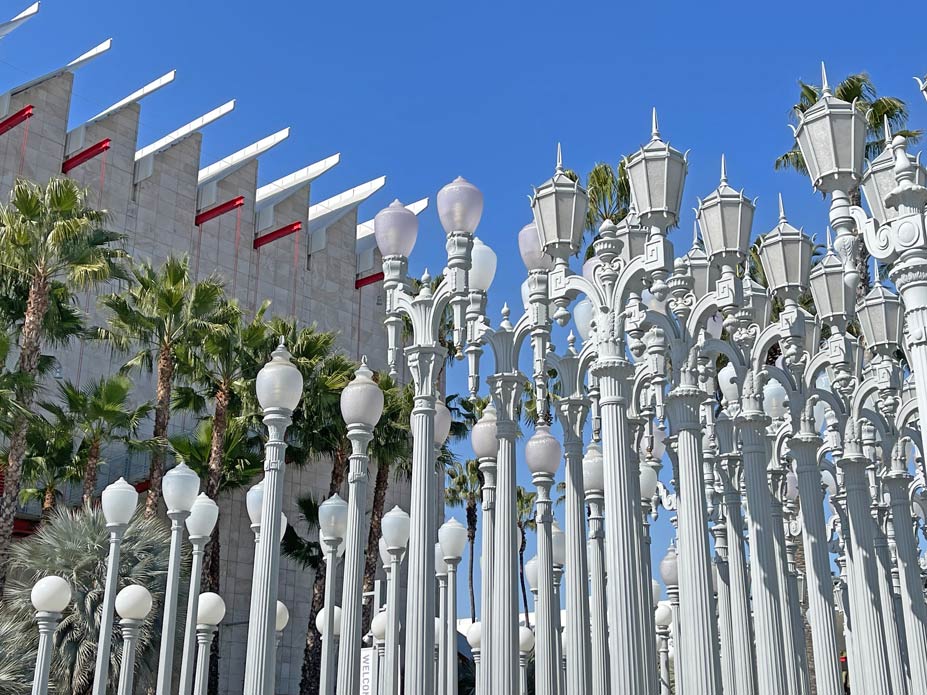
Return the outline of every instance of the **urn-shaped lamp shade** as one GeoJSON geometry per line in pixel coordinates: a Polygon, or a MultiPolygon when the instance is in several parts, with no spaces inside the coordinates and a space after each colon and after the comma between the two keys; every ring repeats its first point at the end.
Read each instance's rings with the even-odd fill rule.
{"type": "MultiPolygon", "coordinates": [[[[316,618],[316,627],[319,633],[325,635],[325,624],[327,620],[327,615],[328,607],[324,605],[319,611],[316,618]]],[[[336,606],[333,609],[333,635],[336,637],[340,635],[342,612],[340,607],[336,606]]]]}
{"type": "Polygon", "coordinates": [[[218,505],[204,493],[200,493],[192,505],[190,514],[185,521],[189,535],[192,537],[197,537],[202,538],[210,536],[217,522],[219,512],[218,505]]]}
{"type": "Polygon", "coordinates": [[[643,463],[640,468],[640,473],[639,475],[642,499],[651,499],[656,493],[658,482],[658,477],[654,468],[643,463]]]}
{"type": "Polygon", "coordinates": [[[557,439],[551,434],[548,425],[542,424],[537,427],[535,432],[525,445],[525,459],[528,469],[535,474],[544,474],[553,476],[559,467],[560,460],[562,455],[562,449],[557,439]]]}
{"type": "Polygon", "coordinates": [[[473,649],[480,649],[482,640],[482,629],[481,622],[477,621],[471,624],[467,631],[466,636],[469,646],[473,649]]]}
{"type": "Polygon", "coordinates": [[[497,265],[497,257],[494,251],[478,237],[474,237],[471,259],[471,268],[469,272],[469,282],[472,289],[480,291],[487,292],[493,281],[497,265]]]}
{"type": "Polygon", "coordinates": [[[454,560],[460,560],[467,543],[467,528],[460,523],[457,519],[452,518],[444,523],[438,530],[438,534],[439,542],[444,558],[454,560]]]}
{"type": "Polygon", "coordinates": [[[250,488],[246,494],[246,507],[248,515],[252,525],[260,525],[261,519],[264,484],[263,479],[250,488]]]}
{"type": "Polygon", "coordinates": [[[447,563],[440,542],[434,544],[434,552],[435,574],[438,577],[443,577],[447,575],[447,563]]]}
{"type": "Polygon", "coordinates": [[[777,226],[763,237],[760,244],[759,253],[770,291],[780,295],[795,298],[807,288],[813,250],[813,242],[803,232],[788,223],[783,210],[780,197],[780,217],[777,226]]]}
{"type": "Polygon", "coordinates": [[[345,539],[348,514],[348,503],[336,493],[327,499],[319,505],[318,514],[319,527],[323,537],[330,540],[345,539]]]}
{"type": "Polygon", "coordinates": [[[558,147],[558,162],[554,176],[536,189],[531,201],[531,205],[542,248],[548,255],[565,259],[579,249],[585,227],[588,198],[586,191],[579,183],[569,178],[563,170],[558,147]]]}
{"type": "Polygon", "coordinates": [[[857,313],[864,337],[868,348],[890,355],[899,349],[902,343],[903,315],[900,297],[879,282],[873,288],[859,303],[857,307],[857,313]]]}
{"type": "Polygon", "coordinates": [[[672,608],[669,601],[660,601],[656,608],[654,617],[656,626],[664,628],[670,627],[672,623],[672,608]]]}
{"type": "Polygon", "coordinates": [[[784,417],[787,411],[787,393],[783,385],[777,379],[771,379],[763,386],[763,404],[764,412],[773,419],[778,419],[784,417]]]}
{"type": "Polygon", "coordinates": [[[103,491],[101,497],[101,505],[104,517],[108,524],[127,525],[135,511],[138,499],[138,493],[134,486],[127,483],[121,476],[117,481],[107,486],[103,491]]]}
{"type": "Polygon", "coordinates": [[[197,619],[197,623],[207,625],[215,626],[219,624],[225,616],[226,608],[224,601],[218,594],[211,592],[205,592],[200,594],[198,600],[197,619]]]}
{"type": "Polygon", "coordinates": [[[725,400],[732,403],[737,401],[739,397],[739,389],[738,384],[739,382],[736,370],[732,363],[728,362],[722,369],[718,371],[718,385],[725,400]]]}
{"type": "Polygon", "coordinates": [[[443,399],[439,395],[435,403],[436,412],[434,423],[434,445],[440,447],[445,443],[449,435],[452,423],[452,416],[443,399]]]}
{"type": "Polygon", "coordinates": [[[408,542],[410,533],[410,518],[407,512],[395,505],[382,519],[382,534],[386,541],[389,548],[405,548],[408,542]]]}
{"type": "Polygon", "coordinates": [[[592,325],[595,313],[595,308],[592,301],[588,298],[584,298],[575,304],[573,311],[573,319],[580,337],[584,342],[588,340],[592,333],[592,325]]]}
{"type": "Polygon", "coordinates": [[[412,253],[417,237],[419,224],[417,216],[403,205],[398,199],[381,211],[374,217],[374,234],[377,245],[383,257],[394,256],[403,256],[408,257],[412,253]]]}
{"type": "Polygon", "coordinates": [[[275,623],[275,628],[278,633],[284,630],[288,624],[290,616],[289,611],[285,604],[278,600],[276,604],[275,623]]]}
{"type": "Polygon", "coordinates": [[[821,98],[804,112],[794,133],[813,185],[822,192],[827,193],[837,190],[848,192],[859,182],[865,152],[867,125],[865,115],[855,102],[851,103],[838,99],[832,94],[822,69],[823,86],[821,98]]]}
{"type": "Polygon", "coordinates": [[[291,355],[284,346],[282,339],[277,348],[273,351],[271,360],[261,368],[256,379],[256,392],[258,400],[262,409],[284,409],[292,412],[297,406],[302,395],[303,381],[302,375],[296,366],[291,362],[291,355]]]}
{"type": "Polygon", "coordinates": [[[525,626],[519,626],[519,651],[523,654],[529,654],[532,650],[534,646],[535,640],[534,632],[529,628],[525,626]]]}
{"type": "Polygon", "coordinates": [[[374,617],[371,623],[371,632],[375,639],[382,643],[386,638],[386,633],[388,625],[388,617],[386,609],[383,609],[374,617]]]}
{"type": "Polygon", "coordinates": [[[715,263],[733,265],[743,260],[749,247],[749,241],[755,208],[754,203],[740,191],[735,190],[728,184],[725,164],[723,156],[720,185],[700,203],[697,210],[697,219],[707,255],[715,263]]]}
{"type": "Polygon", "coordinates": [[[659,571],[664,583],[667,587],[673,587],[678,586],[678,559],[675,547],[671,545],[666,554],[659,564],[659,571]]]}
{"type": "Polygon", "coordinates": [[[818,317],[824,321],[835,318],[845,319],[852,313],[856,299],[855,289],[845,282],[844,269],[844,263],[830,247],[826,254],[814,267],[810,272],[809,279],[810,288],[818,317]]]}
{"type": "Polygon", "coordinates": [[[168,511],[190,511],[199,491],[200,481],[195,472],[184,463],[180,463],[165,474],[162,481],[162,493],[168,511]]]}
{"type": "Polygon", "coordinates": [[[551,526],[551,538],[552,560],[554,565],[564,566],[566,562],[566,554],[565,533],[555,521],[551,526]]]}
{"type": "Polygon", "coordinates": [[[69,583],[61,577],[50,575],[37,581],[31,591],[31,602],[36,611],[58,613],[62,612],[70,602],[72,593],[69,583]]]}
{"type": "Polygon", "coordinates": [[[452,182],[444,186],[437,194],[437,207],[440,221],[446,233],[461,232],[472,236],[480,221],[483,209],[483,195],[477,187],[462,177],[459,177],[452,182]]]}
{"type": "Polygon", "coordinates": [[[666,451],[666,434],[665,430],[658,427],[654,427],[653,432],[653,441],[652,454],[653,458],[659,461],[662,459],[666,451]]]}
{"type": "Polygon", "coordinates": [[[687,156],[661,140],[657,122],[656,112],[654,110],[652,121],[652,135],[650,141],[627,159],[625,163],[632,202],[642,225],[646,227],[655,226],[664,231],[677,225],[687,170],[687,156]]]}
{"type": "MultiPolygon", "coordinates": [[[[884,150],[877,157],[868,163],[862,177],[861,187],[872,216],[881,224],[890,222],[898,217],[900,213],[897,208],[889,206],[886,202],[886,197],[896,187],[897,183],[895,168],[895,154],[891,146],[892,134],[886,121],[885,133],[886,137],[884,150]]],[[[924,186],[927,179],[927,172],[920,162],[920,154],[914,155],[904,152],[914,171],[914,185],[924,186]]]]}
{"type": "Polygon", "coordinates": [[[135,620],[142,620],[146,618],[152,609],[153,601],[151,594],[146,588],[140,585],[128,585],[118,592],[115,601],[115,609],[117,614],[124,619],[135,620]]]}
{"type": "Polygon", "coordinates": [[[534,556],[525,563],[525,578],[531,591],[536,591],[538,586],[538,563],[537,556],[534,556]]]}
{"type": "Polygon", "coordinates": [[[589,444],[583,459],[583,477],[584,487],[586,491],[596,491],[600,493],[604,491],[604,460],[600,446],[596,441],[589,444]]]}
{"type": "Polygon", "coordinates": [[[342,417],[347,425],[366,425],[374,428],[382,415],[384,404],[384,398],[382,390],[373,380],[373,373],[368,367],[364,358],[353,379],[342,391],[340,401],[342,417]]]}
{"type": "Polygon", "coordinates": [[[525,266],[528,271],[534,271],[549,270],[553,265],[551,257],[545,254],[541,246],[541,240],[535,223],[531,222],[523,227],[519,232],[518,237],[518,243],[520,255],[525,266]]]}
{"type": "Polygon", "coordinates": [[[475,455],[479,458],[496,458],[498,451],[497,424],[497,415],[494,406],[490,403],[484,410],[482,415],[471,431],[471,442],[475,455]]]}

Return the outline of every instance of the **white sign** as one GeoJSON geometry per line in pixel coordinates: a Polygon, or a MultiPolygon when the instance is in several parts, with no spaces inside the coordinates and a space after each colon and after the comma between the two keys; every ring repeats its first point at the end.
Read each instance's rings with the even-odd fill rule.
{"type": "Polygon", "coordinates": [[[360,664],[360,679],[358,695],[377,695],[377,651],[375,647],[366,647],[361,649],[360,664]]]}

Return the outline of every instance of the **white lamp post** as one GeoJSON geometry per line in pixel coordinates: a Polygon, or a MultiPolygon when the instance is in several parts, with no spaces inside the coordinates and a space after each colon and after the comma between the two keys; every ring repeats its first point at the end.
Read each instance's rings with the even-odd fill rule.
{"type": "MultiPolygon", "coordinates": [[[[434,547],[435,561],[435,576],[438,588],[436,625],[440,624],[441,628],[435,635],[435,647],[437,654],[438,664],[446,663],[446,659],[442,659],[445,652],[445,646],[447,631],[446,623],[447,617],[447,601],[448,569],[440,543],[435,543],[434,547]]],[[[440,695],[448,695],[447,688],[447,680],[446,675],[436,675],[436,692],[440,695]]]]}
{"type": "Polygon", "coordinates": [[[447,695],[456,695],[458,683],[457,626],[457,568],[467,542],[467,529],[457,520],[452,518],[443,524],[438,531],[439,543],[443,557],[447,567],[447,596],[445,618],[447,628],[444,643],[446,661],[445,666],[447,695]]]}
{"type": "Polygon", "coordinates": [[[388,624],[387,610],[383,608],[372,618],[370,630],[373,637],[377,655],[377,671],[376,693],[383,693],[384,689],[385,641],[388,624]]]}
{"type": "Polygon", "coordinates": [[[175,633],[180,583],[180,569],[183,538],[183,523],[189,515],[199,491],[200,481],[196,474],[182,462],[165,474],[162,485],[162,493],[167,509],[167,514],[171,521],[171,541],[167,581],[165,590],[164,607],[156,688],[157,695],[170,695],[173,672],[173,664],[175,633]]]}
{"type": "Polygon", "coordinates": [[[562,622],[561,595],[561,587],[566,559],[566,534],[554,520],[551,525],[551,551],[553,566],[553,600],[552,613],[554,666],[553,670],[557,683],[557,692],[562,695],[566,689],[565,676],[562,666],[566,656],[564,652],[564,626],[562,622]]]}
{"type": "Polygon", "coordinates": [[[105,695],[108,683],[112,632],[114,619],[113,615],[118,579],[122,538],[136,508],[139,494],[134,487],[126,482],[122,477],[117,481],[107,486],[102,493],[101,506],[110,536],[110,544],[99,636],[92,695],[105,695]]]}
{"type": "MultiPolygon", "coordinates": [[[[319,505],[318,515],[320,534],[323,543],[327,567],[325,579],[325,606],[334,606],[335,566],[339,547],[345,538],[349,513],[347,504],[337,493],[319,505]]],[[[322,651],[320,689],[321,695],[330,695],[334,693],[336,656],[335,645],[335,635],[340,634],[341,624],[335,624],[336,615],[341,616],[340,606],[336,611],[325,612],[325,618],[316,617],[316,625],[322,637],[322,651]]]]}
{"type": "Polygon", "coordinates": [[[672,690],[669,666],[669,647],[670,627],[672,623],[673,614],[672,609],[668,601],[660,601],[656,607],[654,619],[657,631],[659,662],[660,688],[659,695],[671,695],[672,690]]]}
{"type": "MultiPolygon", "coordinates": [[[[666,588],[670,603],[672,632],[671,634],[673,645],[679,645],[678,639],[680,612],[680,604],[678,564],[678,559],[675,546],[671,545],[659,566],[660,574],[666,588]]],[[[674,691],[679,692],[682,677],[680,672],[684,667],[681,658],[669,658],[674,661],[674,691]]]]}
{"type": "Polygon", "coordinates": [[[121,619],[120,623],[123,640],[123,647],[119,678],[118,695],[132,695],[133,691],[136,654],[140,630],[152,607],[152,598],[148,590],[139,585],[129,585],[122,589],[115,598],[115,610],[121,619]]]}
{"type": "Polygon", "coordinates": [[[281,338],[279,346],[273,351],[271,360],[258,373],[256,381],[257,398],[264,414],[263,422],[268,427],[268,437],[265,446],[264,477],[261,510],[261,528],[262,542],[258,545],[252,581],[257,590],[253,592],[249,616],[244,695],[262,695],[273,690],[275,668],[272,662],[275,638],[275,617],[279,575],[282,503],[286,445],[284,435],[302,395],[303,380],[281,338]]]}
{"type": "Polygon", "coordinates": [[[224,601],[219,595],[211,592],[199,594],[197,608],[196,625],[198,646],[194,691],[194,695],[206,695],[208,687],[208,672],[210,647],[218,625],[225,616],[226,608],[224,601]]]}
{"type": "Polygon", "coordinates": [[[399,695],[399,661],[400,657],[399,646],[399,566],[409,540],[410,530],[410,516],[397,506],[384,515],[381,526],[391,560],[390,578],[387,594],[387,628],[385,637],[386,643],[385,651],[386,667],[384,695],[399,695]]]}
{"type": "Polygon", "coordinates": [[[204,551],[204,547],[209,540],[218,519],[219,510],[217,504],[204,493],[201,493],[192,506],[190,514],[186,520],[187,529],[192,548],[192,557],[187,610],[185,623],[183,649],[180,676],[180,695],[189,695],[193,685],[193,674],[196,637],[196,612],[200,590],[204,551]]]}
{"type": "MultiPolygon", "coordinates": [[[[496,465],[499,446],[497,427],[497,417],[495,408],[490,402],[484,410],[482,415],[471,431],[471,444],[479,463],[480,471],[483,476],[482,499],[480,579],[482,588],[494,586],[495,530],[496,480],[496,465]]],[[[480,660],[476,675],[479,690],[484,693],[491,693],[491,685],[493,657],[492,652],[492,630],[496,617],[493,613],[493,591],[481,591],[480,608],[481,623],[480,634],[480,660]]]]}
{"type": "Polygon", "coordinates": [[[31,601],[36,611],[36,620],[39,631],[39,639],[32,690],[32,695],[47,695],[53,647],[53,636],[62,613],[71,601],[71,587],[63,578],[51,575],[38,580],[31,591],[31,601]]]}
{"type": "Polygon", "coordinates": [[[519,658],[520,688],[519,693],[522,695],[527,695],[527,661],[535,643],[534,631],[524,625],[519,628],[519,658]]]}
{"type": "Polygon", "coordinates": [[[471,624],[466,634],[467,640],[472,652],[474,664],[474,681],[475,685],[474,690],[477,695],[483,692],[482,688],[481,673],[481,656],[482,634],[482,624],[478,621],[471,624]]]}
{"type": "Polygon", "coordinates": [[[592,695],[605,695],[609,692],[608,645],[608,628],[606,610],[605,586],[604,519],[604,472],[602,455],[598,442],[592,442],[587,448],[583,461],[583,475],[586,502],[589,510],[589,525],[587,550],[590,581],[590,598],[591,602],[590,615],[592,631],[591,650],[591,671],[592,695]]]}
{"type": "Polygon", "coordinates": [[[373,429],[382,415],[384,399],[382,391],[372,378],[373,374],[367,367],[365,357],[353,380],[343,389],[340,401],[342,417],[347,425],[347,435],[353,447],[349,462],[348,514],[345,539],[346,551],[342,596],[342,607],[344,618],[341,646],[339,654],[337,688],[339,692],[353,693],[359,691],[361,634],[361,618],[363,598],[364,544],[364,517],[367,503],[368,459],[367,448],[373,436],[373,429]]]}

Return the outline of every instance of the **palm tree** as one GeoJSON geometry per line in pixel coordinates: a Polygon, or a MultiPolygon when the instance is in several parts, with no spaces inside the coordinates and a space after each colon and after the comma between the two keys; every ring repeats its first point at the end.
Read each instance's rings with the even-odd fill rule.
{"type": "Polygon", "coordinates": [[[85,504],[91,502],[96,490],[99,467],[103,449],[112,441],[122,441],[130,444],[140,425],[151,411],[151,404],[147,402],[135,407],[130,401],[134,386],[129,377],[118,374],[93,381],[82,389],[68,380],[59,384],[58,395],[61,402],[46,401],[41,404],[44,409],[55,417],[59,423],[70,423],[74,434],[82,439],[77,453],[81,460],[83,487],[83,500],[85,504]]]}
{"type": "MultiPolygon", "coordinates": [[[[60,509],[31,537],[15,544],[11,551],[11,567],[15,578],[10,581],[4,616],[20,628],[1,640],[6,644],[8,636],[17,647],[11,655],[16,660],[34,664],[35,644],[34,611],[28,598],[34,582],[50,573],[63,576],[72,587],[74,599],[67,609],[55,634],[55,654],[52,660],[51,682],[56,692],[86,695],[91,692],[95,666],[97,637],[100,627],[109,541],[109,533],[101,510],[86,506],[76,509],[60,509]]],[[[127,529],[122,543],[119,588],[138,583],[151,591],[155,606],[142,626],[138,644],[136,679],[137,692],[144,692],[152,686],[157,671],[160,615],[162,610],[170,546],[169,529],[162,520],[136,514],[127,529]]],[[[116,692],[122,649],[121,641],[116,639],[113,645],[107,692],[116,692]]],[[[0,674],[10,666],[0,662],[0,674]]],[[[118,618],[114,618],[114,630],[118,632],[118,618]]],[[[4,651],[0,649],[0,659],[5,657],[4,651]]]]}
{"type": "Polygon", "coordinates": [[[27,437],[27,448],[23,463],[23,476],[24,486],[21,490],[20,500],[23,505],[35,500],[42,505],[42,520],[47,520],[55,508],[62,493],[61,488],[82,478],[75,456],[76,447],[72,423],[56,419],[51,421],[36,417],[30,427],[27,437]]]}
{"type": "Polygon", "coordinates": [[[96,329],[97,337],[107,341],[115,349],[124,353],[134,352],[124,366],[124,370],[156,370],[156,393],[153,437],[157,443],[152,453],[149,481],[150,485],[146,502],[146,515],[155,515],[161,493],[171,401],[178,351],[195,344],[211,333],[221,330],[224,291],[222,283],[216,276],[195,282],[190,272],[188,259],[171,257],[158,270],[148,263],[140,264],[133,269],[135,285],[127,290],[102,297],[101,304],[111,313],[108,326],[96,329]]]}
{"type": "Polygon", "coordinates": [[[528,596],[524,568],[525,564],[524,557],[527,541],[527,530],[536,531],[534,507],[537,496],[535,492],[530,492],[521,486],[516,487],[516,523],[520,536],[519,554],[520,582],[525,614],[525,625],[530,627],[528,596]]]}
{"type": "Polygon", "coordinates": [[[478,522],[478,508],[482,499],[482,492],[483,480],[478,461],[474,459],[469,459],[464,463],[456,462],[447,472],[448,483],[445,489],[445,502],[447,506],[454,508],[464,507],[466,514],[467,528],[469,544],[468,569],[468,582],[471,614],[471,621],[476,619],[474,584],[474,547],[478,522]]]}
{"type": "MultiPolygon", "coordinates": [[[[593,242],[597,237],[600,225],[607,219],[616,224],[623,220],[630,213],[631,201],[630,188],[624,158],[616,166],[603,162],[596,163],[586,177],[586,187],[589,205],[587,210],[585,228],[593,242]]],[[[567,170],[566,175],[575,181],[579,180],[579,175],[575,171],[567,170]]],[[[587,259],[592,253],[592,247],[590,243],[586,253],[587,259]]]]}
{"type": "MultiPolygon", "coordinates": [[[[0,267],[15,278],[10,283],[28,286],[19,339],[17,370],[24,379],[17,385],[16,399],[27,412],[34,402],[34,384],[45,339],[45,330],[53,289],[77,290],[91,288],[106,280],[125,276],[120,261],[125,255],[115,244],[122,237],[103,228],[106,213],[87,207],[84,193],[72,180],[56,178],[41,186],[20,179],[14,184],[8,205],[0,206],[0,267]]],[[[3,494],[0,500],[0,593],[5,582],[10,539],[18,503],[29,418],[21,413],[14,416],[10,436],[3,494]]]]}
{"type": "MultiPolygon", "coordinates": [[[[879,95],[868,73],[863,72],[849,75],[831,90],[836,98],[853,103],[866,118],[867,136],[865,155],[870,160],[879,155],[886,145],[884,128],[886,121],[893,132],[917,142],[923,131],[906,129],[909,108],[901,98],[879,95]]],[[[803,114],[820,99],[823,90],[822,86],[799,81],[799,100],[792,108],[790,115],[796,125],[803,114]]],[[[807,176],[808,170],[797,143],[793,142],[792,148],[775,160],[774,166],[776,170],[791,169],[807,176]]],[[[857,248],[857,269],[861,279],[858,289],[858,296],[863,298],[869,289],[868,253],[861,236],[857,248]]],[[[860,205],[859,189],[850,192],[852,204],[860,205]]]]}

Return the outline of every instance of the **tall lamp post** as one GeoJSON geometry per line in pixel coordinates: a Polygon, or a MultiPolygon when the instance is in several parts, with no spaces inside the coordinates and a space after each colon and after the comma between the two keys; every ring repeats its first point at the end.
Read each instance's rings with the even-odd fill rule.
{"type": "Polygon", "coordinates": [[[53,649],[53,637],[62,613],[71,601],[71,587],[63,578],[51,575],[38,580],[31,591],[31,602],[36,611],[35,619],[38,625],[39,639],[32,689],[32,695],[47,695],[49,678],[53,649]]]}
{"type": "Polygon", "coordinates": [[[115,611],[119,615],[123,641],[122,661],[120,667],[118,690],[118,695],[132,695],[133,691],[136,653],[141,628],[152,607],[152,598],[148,590],[139,585],[129,585],[122,589],[116,597],[115,602],[115,611]]]}
{"type": "Polygon", "coordinates": [[[115,605],[119,571],[121,543],[126,529],[137,507],[138,493],[134,487],[126,482],[123,477],[105,488],[101,497],[101,505],[110,535],[110,544],[99,636],[92,695],[104,695],[107,689],[110,662],[111,642],[114,618],[113,612],[115,605]]]}
{"type": "Polygon", "coordinates": [[[605,593],[606,589],[605,577],[604,522],[604,471],[602,454],[597,442],[592,442],[587,448],[583,461],[583,473],[586,502],[589,509],[589,536],[587,550],[590,579],[591,652],[591,673],[592,695],[605,695],[609,693],[608,648],[608,630],[605,593]]]}
{"type": "Polygon", "coordinates": [[[458,686],[457,615],[457,568],[468,539],[467,530],[460,522],[452,518],[443,524],[438,530],[439,543],[447,569],[447,593],[445,617],[446,629],[444,644],[445,658],[446,695],[456,695],[458,686]]]}
{"type": "Polygon", "coordinates": [[[410,530],[410,516],[397,506],[383,516],[381,527],[391,561],[390,578],[388,583],[386,608],[387,614],[387,623],[385,637],[386,645],[385,649],[386,671],[384,682],[384,695],[400,695],[399,666],[400,653],[399,648],[399,568],[409,540],[410,530]]]}
{"type": "Polygon", "coordinates": [[[286,445],[284,435],[302,395],[303,379],[299,369],[293,364],[281,338],[280,345],[273,351],[271,359],[258,373],[256,381],[257,399],[263,411],[263,421],[268,430],[268,436],[265,446],[264,481],[261,510],[261,542],[257,548],[252,581],[258,591],[253,594],[250,609],[245,672],[244,695],[262,695],[273,690],[275,668],[273,662],[275,635],[275,617],[279,578],[281,522],[286,445]]]}
{"type": "Polygon", "coordinates": [[[359,691],[361,634],[361,616],[363,597],[364,545],[366,540],[363,536],[367,494],[368,468],[369,460],[367,450],[373,435],[373,429],[382,415],[384,399],[383,392],[373,380],[373,374],[363,358],[361,366],[355,373],[354,379],[343,389],[340,400],[342,417],[347,425],[347,434],[352,446],[348,479],[349,486],[347,523],[345,539],[346,550],[342,599],[342,609],[344,618],[338,664],[338,692],[351,693],[359,691]]]}
{"type": "Polygon", "coordinates": [[[180,571],[184,521],[189,515],[199,491],[200,480],[192,470],[182,462],[164,474],[162,492],[171,524],[171,540],[167,580],[166,584],[157,678],[157,695],[170,695],[173,672],[173,665],[175,633],[180,584],[180,571]]]}
{"type": "Polygon", "coordinates": [[[478,621],[471,624],[467,631],[466,637],[473,656],[474,668],[474,684],[475,682],[474,692],[478,695],[483,692],[482,687],[482,683],[480,675],[481,665],[482,624],[478,621]]]}
{"type": "MultiPolygon", "coordinates": [[[[326,607],[334,605],[335,576],[335,566],[339,548],[345,539],[349,513],[347,504],[337,493],[320,504],[318,511],[319,526],[327,567],[325,580],[324,603],[326,607]]],[[[328,610],[323,619],[317,616],[316,624],[322,637],[322,645],[320,691],[323,695],[333,695],[335,686],[336,666],[334,645],[336,632],[340,634],[340,625],[335,625],[336,610],[328,610]]],[[[340,614],[340,608],[336,611],[340,614]]]]}
{"type": "Polygon", "coordinates": [[[196,615],[198,648],[195,680],[194,687],[194,695],[206,695],[208,683],[209,652],[218,624],[223,620],[226,610],[225,603],[219,595],[212,592],[206,592],[199,595],[196,615]]]}

